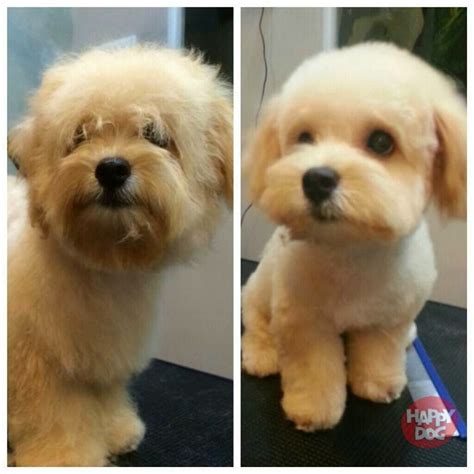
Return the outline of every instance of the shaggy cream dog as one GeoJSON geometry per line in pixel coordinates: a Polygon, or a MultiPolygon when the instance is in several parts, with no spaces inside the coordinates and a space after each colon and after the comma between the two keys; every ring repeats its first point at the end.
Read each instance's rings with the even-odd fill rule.
{"type": "Polygon", "coordinates": [[[76,58],[66,59],[48,70],[37,93],[32,98],[29,117],[9,135],[9,154],[27,180],[11,183],[9,202],[8,322],[8,428],[14,463],[18,466],[100,466],[108,463],[108,457],[134,449],[143,438],[145,428],[128,396],[126,386],[131,375],[141,370],[148,360],[159,278],[156,271],[171,263],[184,260],[207,244],[219,218],[221,197],[232,198],[232,112],[229,89],[217,78],[217,69],[204,64],[197,55],[147,46],[115,51],[92,50],[76,58]]]}
{"type": "Polygon", "coordinates": [[[448,216],[464,217],[466,209],[466,107],[447,78],[419,59],[389,44],[369,43],[321,54],[304,62],[294,73],[268,107],[249,150],[245,166],[252,199],[279,227],[267,245],[261,263],[243,290],[243,367],[248,373],[263,376],[280,372],[283,391],[282,407],[287,417],[301,430],[310,431],[336,426],[344,412],[347,382],[355,395],[377,402],[390,402],[399,396],[405,385],[405,349],[416,335],[414,320],[428,297],[436,277],[432,245],[423,215],[431,200],[448,216]]]}

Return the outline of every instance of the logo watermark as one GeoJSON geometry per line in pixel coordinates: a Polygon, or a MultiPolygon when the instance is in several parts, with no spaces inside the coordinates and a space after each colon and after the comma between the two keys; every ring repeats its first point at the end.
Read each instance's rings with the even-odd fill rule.
{"type": "Polygon", "coordinates": [[[409,406],[402,416],[401,425],[404,436],[412,445],[423,448],[436,448],[448,442],[457,430],[455,424],[457,417],[457,412],[454,406],[449,402],[438,397],[432,396],[428,396],[417,400],[409,406]]]}

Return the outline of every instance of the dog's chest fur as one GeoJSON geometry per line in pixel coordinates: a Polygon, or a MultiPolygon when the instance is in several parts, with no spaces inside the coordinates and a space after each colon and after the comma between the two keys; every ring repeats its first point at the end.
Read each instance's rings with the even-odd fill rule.
{"type": "Polygon", "coordinates": [[[330,248],[299,241],[284,242],[280,239],[281,248],[279,252],[278,268],[274,276],[274,285],[282,285],[295,298],[315,317],[329,319],[341,333],[348,329],[376,324],[396,324],[419,310],[429,295],[436,276],[431,242],[425,222],[423,221],[414,233],[393,245],[368,245],[363,248],[359,246],[352,248],[330,248]]]}
{"type": "Polygon", "coordinates": [[[29,228],[9,255],[9,329],[13,341],[17,330],[19,337],[31,337],[31,346],[47,348],[44,352],[66,375],[94,382],[104,382],[116,379],[128,378],[130,373],[142,369],[149,356],[149,340],[156,317],[155,309],[158,280],[156,275],[148,273],[122,274],[109,274],[86,269],[68,257],[62,256],[54,243],[39,239],[36,230],[29,228]]]}

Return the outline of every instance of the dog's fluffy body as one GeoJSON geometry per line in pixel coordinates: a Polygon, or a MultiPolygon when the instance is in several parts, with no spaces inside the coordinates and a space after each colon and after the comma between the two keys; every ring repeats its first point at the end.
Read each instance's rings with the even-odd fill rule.
{"type": "Polygon", "coordinates": [[[26,179],[9,183],[9,256],[8,273],[9,441],[13,450],[13,463],[22,466],[105,466],[109,457],[135,448],[144,436],[144,427],[127,395],[126,385],[131,375],[143,369],[149,357],[160,269],[174,262],[185,260],[208,243],[219,218],[222,197],[232,198],[232,111],[228,89],[217,77],[217,70],[204,64],[197,55],[148,46],[112,51],[92,50],[76,58],[65,59],[47,71],[38,92],[32,98],[30,116],[9,135],[9,153],[26,179]],[[123,156],[131,165],[131,175],[119,193],[120,206],[108,207],[101,201],[104,192],[95,176],[96,165],[106,156],[123,156]],[[143,132],[151,124],[160,146],[150,142],[143,132]]]}
{"type": "Polygon", "coordinates": [[[398,397],[405,385],[405,350],[416,335],[414,320],[431,292],[436,276],[432,245],[423,215],[432,199],[447,216],[464,217],[466,202],[466,112],[464,103],[449,80],[426,64],[408,53],[388,44],[371,43],[321,54],[300,66],[269,105],[249,149],[245,164],[252,200],[280,226],[266,247],[261,263],[243,290],[243,368],[258,377],[281,372],[283,393],[282,405],[287,417],[300,429],[309,431],[336,426],[344,411],[347,382],[356,395],[378,402],[389,402],[398,397]],[[334,193],[315,210],[303,193],[302,178],[307,169],[324,166],[335,170],[341,178],[334,193]],[[366,141],[372,130],[384,130],[394,138],[395,146],[389,156],[378,156],[367,148],[366,141]],[[304,132],[315,139],[310,143],[298,143],[297,137],[304,132]]]}

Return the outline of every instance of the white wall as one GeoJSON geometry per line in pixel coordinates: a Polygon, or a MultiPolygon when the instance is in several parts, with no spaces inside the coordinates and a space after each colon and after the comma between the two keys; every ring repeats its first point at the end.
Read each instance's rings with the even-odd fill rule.
{"type": "MultiPolygon", "coordinates": [[[[26,97],[39,83],[42,72],[55,57],[62,52],[79,51],[87,47],[135,37],[138,42],[152,41],[179,47],[182,36],[180,9],[171,9],[176,22],[173,26],[169,23],[170,9],[158,8],[81,8],[9,9],[8,28],[8,121],[10,127],[18,122],[25,112],[26,97]]],[[[203,371],[231,378],[233,373],[232,350],[232,266],[232,220],[229,211],[223,211],[223,220],[211,249],[194,264],[173,269],[165,276],[161,290],[157,297],[159,301],[159,322],[155,339],[154,357],[203,371]]],[[[15,173],[13,166],[9,165],[9,173],[15,173]]]]}
{"type": "MultiPolygon", "coordinates": [[[[322,50],[324,45],[323,30],[324,9],[318,8],[265,8],[262,27],[265,39],[268,73],[264,102],[277,92],[294,69],[305,59],[322,50]]],[[[262,89],[264,74],[264,65],[261,39],[258,27],[262,8],[243,8],[241,22],[241,88],[241,106],[242,150],[245,151],[246,139],[254,126],[262,89]]],[[[243,258],[258,261],[262,250],[274,227],[266,218],[253,207],[246,215],[242,230],[241,252],[243,258]]],[[[249,202],[246,197],[245,179],[242,186],[242,213],[246,208],[249,202]]]]}
{"type": "MultiPolygon", "coordinates": [[[[290,74],[304,59],[313,55],[322,50],[325,43],[322,34],[324,27],[324,17],[329,15],[321,9],[265,8],[263,27],[266,43],[269,74],[265,96],[266,100],[275,93],[290,74]]],[[[439,276],[432,295],[433,300],[466,308],[467,234],[467,223],[458,221],[442,222],[431,208],[428,217],[435,249],[439,276]]],[[[242,33],[242,67],[242,147],[245,151],[246,136],[254,126],[262,85],[264,69],[262,52],[258,26],[261,8],[251,9],[242,9],[241,29],[242,33]]],[[[264,245],[275,227],[254,207],[247,213],[242,229],[242,258],[258,261],[264,245]]],[[[244,181],[243,186],[242,212],[248,205],[244,181]]]]}
{"type": "Polygon", "coordinates": [[[155,356],[161,359],[232,379],[233,369],[233,270],[233,246],[232,215],[226,209],[223,213],[223,219],[209,251],[200,255],[194,263],[174,268],[165,276],[159,298],[159,322],[157,335],[155,356]]]}

